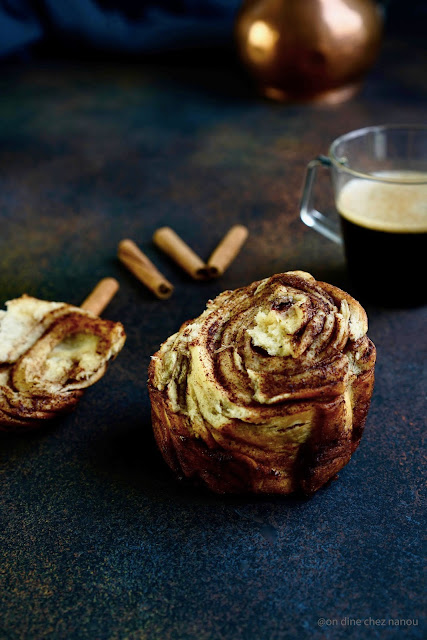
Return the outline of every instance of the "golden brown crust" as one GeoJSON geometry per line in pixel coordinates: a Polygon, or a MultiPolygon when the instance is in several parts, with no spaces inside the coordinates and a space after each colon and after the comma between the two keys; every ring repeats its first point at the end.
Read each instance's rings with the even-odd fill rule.
{"type": "Polygon", "coordinates": [[[126,340],[122,324],[101,319],[88,312],[67,304],[46,302],[25,295],[7,303],[8,311],[0,311],[0,430],[26,430],[38,427],[40,423],[72,410],[82,395],[85,388],[93,384],[104,375],[108,362],[118,354],[126,340]]]}
{"type": "Polygon", "coordinates": [[[208,303],[207,310],[196,320],[184,324],[178,333],[168,339],[153,357],[149,369],[149,389],[155,438],[168,465],[179,475],[194,478],[218,493],[243,492],[287,494],[297,490],[312,493],[333,477],[349,460],[360,441],[369,406],[374,380],[375,347],[366,335],[367,323],[366,313],[357,301],[336,287],[315,281],[311,275],[303,272],[287,272],[231,292],[227,291],[208,303]]]}

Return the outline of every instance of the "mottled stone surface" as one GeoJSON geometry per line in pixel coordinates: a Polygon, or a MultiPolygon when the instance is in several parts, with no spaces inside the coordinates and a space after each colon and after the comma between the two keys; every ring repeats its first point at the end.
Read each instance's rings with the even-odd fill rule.
{"type": "MultiPolygon", "coordinates": [[[[421,579],[422,486],[422,439],[425,419],[422,341],[426,317],[425,309],[399,310],[367,305],[371,336],[378,349],[377,380],[367,426],[360,448],[337,480],[309,499],[224,498],[200,492],[173,479],[156,450],[152,438],[145,377],[150,355],[185,319],[200,314],[208,297],[279,271],[299,268],[350,290],[341,249],[303,226],[298,219],[298,203],[305,165],[342,132],[370,124],[424,121],[427,95],[425,53],[412,42],[386,44],[380,60],[355,100],[337,107],[271,105],[254,96],[236,65],[184,61],[132,64],[37,64],[3,69],[0,79],[0,301],[27,294],[79,304],[102,276],[117,276],[122,287],[104,315],[124,323],[128,336],[126,347],[102,381],[88,391],[74,414],[33,434],[1,438],[0,638],[7,640],[107,639],[116,640],[278,640],[286,638],[425,638],[421,579]],[[205,259],[231,224],[236,222],[247,223],[251,235],[240,256],[221,279],[208,283],[194,283],[151,245],[152,232],[160,225],[170,225],[205,259]],[[176,286],[172,299],[158,302],[115,259],[116,245],[124,236],[133,238],[176,286]],[[419,622],[404,630],[388,622],[396,618],[419,622]],[[361,626],[349,625],[345,618],[361,619],[361,626]],[[318,618],[330,620],[321,628],[318,618]]],[[[325,177],[322,201],[331,206],[330,188],[325,177]]]]}

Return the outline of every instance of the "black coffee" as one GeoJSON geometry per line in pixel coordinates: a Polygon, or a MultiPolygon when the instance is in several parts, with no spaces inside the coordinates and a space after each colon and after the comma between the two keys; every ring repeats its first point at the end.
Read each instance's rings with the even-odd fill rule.
{"type": "Polygon", "coordinates": [[[392,171],[376,174],[380,180],[352,179],[340,191],[337,204],[340,215],[349,274],[361,299],[368,298],[380,303],[400,307],[421,304],[427,301],[427,287],[425,283],[427,252],[427,173],[408,171],[392,171]]]}
{"type": "Polygon", "coordinates": [[[427,248],[427,233],[395,233],[380,231],[361,226],[341,217],[342,229],[349,275],[358,295],[362,300],[365,298],[383,305],[398,307],[408,307],[427,303],[427,284],[426,280],[427,248]]]}

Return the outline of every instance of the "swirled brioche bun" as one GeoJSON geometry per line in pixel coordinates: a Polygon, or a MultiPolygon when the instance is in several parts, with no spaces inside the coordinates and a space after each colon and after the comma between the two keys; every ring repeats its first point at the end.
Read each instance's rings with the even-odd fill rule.
{"type": "Polygon", "coordinates": [[[286,494],[299,490],[309,494],[317,490],[330,479],[349,461],[361,438],[374,384],[375,347],[367,336],[367,316],[360,304],[339,288],[316,280],[306,272],[294,271],[276,275],[233,291],[226,291],[208,303],[205,311],[196,319],[186,323],[166,341],[152,358],[149,370],[149,389],[155,438],[166,462],[179,475],[196,479],[216,492],[286,494]]]}
{"type": "Polygon", "coordinates": [[[65,303],[49,302],[24,295],[7,303],[7,311],[0,311],[0,430],[25,430],[39,426],[44,421],[74,408],[85,388],[95,383],[104,375],[109,361],[114,359],[124,345],[125,333],[122,324],[102,319],[89,312],[65,303]]]}

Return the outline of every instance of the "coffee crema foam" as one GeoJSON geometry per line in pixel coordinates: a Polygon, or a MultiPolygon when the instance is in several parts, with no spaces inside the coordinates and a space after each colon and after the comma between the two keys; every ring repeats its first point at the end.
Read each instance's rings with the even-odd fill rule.
{"type": "Polygon", "coordinates": [[[375,230],[398,233],[427,233],[427,173],[411,171],[384,171],[373,174],[380,179],[400,180],[397,182],[377,182],[373,180],[355,178],[349,181],[342,189],[337,199],[337,208],[342,217],[360,226],[375,230]]]}

